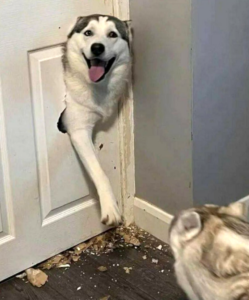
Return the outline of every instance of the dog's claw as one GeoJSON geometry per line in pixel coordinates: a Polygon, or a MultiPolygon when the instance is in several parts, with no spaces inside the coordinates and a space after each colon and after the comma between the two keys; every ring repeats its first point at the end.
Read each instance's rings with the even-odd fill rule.
{"type": "Polygon", "coordinates": [[[107,215],[106,217],[101,220],[101,221],[104,225],[108,225],[107,224],[109,220],[109,216],[107,215]]]}
{"type": "Polygon", "coordinates": [[[106,207],[102,208],[102,216],[101,221],[104,225],[111,226],[118,226],[122,224],[122,218],[117,205],[113,205],[107,208],[106,207]]]}
{"type": "Polygon", "coordinates": [[[107,218],[102,218],[101,221],[104,225],[109,226],[116,226],[114,227],[122,225],[123,222],[120,220],[114,219],[116,220],[110,220],[109,216],[105,217],[107,218]]]}

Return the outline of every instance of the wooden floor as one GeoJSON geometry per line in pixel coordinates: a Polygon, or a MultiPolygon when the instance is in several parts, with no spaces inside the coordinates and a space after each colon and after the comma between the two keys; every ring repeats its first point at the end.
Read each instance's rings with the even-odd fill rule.
{"type": "Polygon", "coordinates": [[[141,247],[127,247],[116,249],[112,253],[99,255],[82,254],[80,261],[73,264],[69,269],[54,269],[46,272],[49,277],[49,281],[42,288],[35,288],[28,283],[18,278],[13,278],[0,284],[0,299],[11,300],[92,300],[113,300],[111,299],[123,300],[187,300],[177,286],[173,272],[173,259],[169,247],[149,235],[142,243],[141,247]],[[106,272],[100,272],[97,268],[103,266],[108,268],[106,272]],[[124,268],[130,268],[130,274],[126,274],[124,268]],[[162,250],[157,249],[158,245],[163,245],[162,250]],[[158,263],[152,263],[152,260],[158,260],[158,263]]]}

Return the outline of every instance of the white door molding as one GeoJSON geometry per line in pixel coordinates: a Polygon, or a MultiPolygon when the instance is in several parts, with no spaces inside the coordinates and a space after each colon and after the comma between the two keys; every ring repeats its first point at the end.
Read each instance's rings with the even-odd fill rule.
{"type": "MultiPolygon", "coordinates": [[[[122,211],[125,221],[127,225],[134,222],[134,206],[135,184],[135,178],[134,155],[134,129],[133,106],[133,97],[131,79],[130,84],[127,95],[122,101],[119,111],[119,126],[120,148],[121,170],[121,200],[120,207],[122,211]]],[[[130,20],[129,0],[112,0],[113,6],[113,15],[117,17],[122,20],[130,20]]]]}

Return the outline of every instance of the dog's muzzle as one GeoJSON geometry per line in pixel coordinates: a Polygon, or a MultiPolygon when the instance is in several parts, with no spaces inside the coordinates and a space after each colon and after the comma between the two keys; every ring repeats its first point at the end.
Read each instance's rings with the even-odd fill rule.
{"type": "Polygon", "coordinates": [[[99,82],[104,79],[106,74],[108,73],[112,66],[116,58],[114,57],[109,60],[110,61],[105,61],[97,58],[91,59],[86,58],[85,54],[83,52],[83,55],[87,63],[89,70],[89,78],[90,78],[92,82],[99,82]]]}

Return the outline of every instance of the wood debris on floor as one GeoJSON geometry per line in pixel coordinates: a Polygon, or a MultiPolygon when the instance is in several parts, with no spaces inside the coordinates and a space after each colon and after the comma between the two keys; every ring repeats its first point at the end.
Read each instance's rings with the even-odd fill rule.
{"type": "MultiPolygon", "coordinates": [[[[79,260],[82,253],[85,253],[93,255],[100,255],[100,254],[113,252],[117,248],[127,246],[134,246],[138,247],[141,243],[138,237],[143,238],[141,234],[141,230],[137,227],[133,225],[129,227],[119,227],[115,229],[102,234],[76,246],[73,248],[55,256],[42,263],[38,265],[36,269],[30,269],[26,271],[27,279],[32,285],[39,287],[43,286],[47,281],[47,276],[42,270],[49,270],[55,268],[69,268],[73,262],[77,262],[79,260]]],[[[98,268],[102,273],[108,269],[104,266],[98,268]]],[[[25,280],[25,276],[22,274],[20,274],[16,277],[25,280]]],[[[125,267],[126,273],[129,274],[132,268],[125,267]]]]}
{"type": "Polygon", "coordinates": [[[109,231],[103,234],[78,245],[71,249],[55,256],[40,264],[36,267],[28,270],[24,273],[20,274],[15,278],[8,280],[0,285],[0,299],[11,300],[22,300],[26,299],[47,300],[62,300],[66,299],[75,300],[89,300],[93,299],[98,300],[143,300],[157,299],[164,300],[185,300],[185,297],[177,286],[173,270],[173,257],[170,249],[168,245],[161,242],[146,232],[134,226],[120,227],[109,231]]]}
{"type": "Polygon", "coordinates": [[[38,269],[35,269],[31,268],[26,270],[26,273],[28,281],[34,286],[39,287],[43,286],[48,280],[48,276],[42,271],[38,269]]]}

